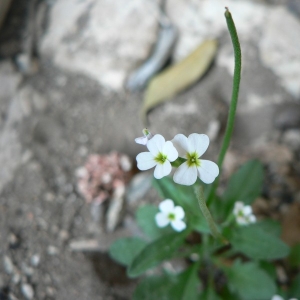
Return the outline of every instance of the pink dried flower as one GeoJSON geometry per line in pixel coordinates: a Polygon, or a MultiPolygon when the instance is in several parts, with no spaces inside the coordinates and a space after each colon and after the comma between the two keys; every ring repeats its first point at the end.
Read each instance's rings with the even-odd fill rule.
{"type": "Polygon", "coordinates": [[[129,172],[131,169],[131,162],[128,156],[114,152],[104,155],[93,154],[89,156],[85,165],[77,170],[76,175],[78,179],[77,186],[80,193],[81,193],[88,203],[93,202],[100,204],[112,196],[116,189],[126,184],[130,178],[129,172]]]}

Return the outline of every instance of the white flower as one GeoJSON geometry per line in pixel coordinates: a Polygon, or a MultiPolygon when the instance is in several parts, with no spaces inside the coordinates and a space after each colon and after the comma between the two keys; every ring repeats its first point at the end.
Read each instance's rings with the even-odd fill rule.
{"type": "Polygon", "coordinates": [[[239,201],[238,200],[235,204],[233,212],[236,218],[236,222],[240,225],[246,225],[257,222],[256,221],[256,218],[254,214],[253,215],[251,206],[247,205],[244,205],[244,203],[239,201]]]}
{"type": "Polygon", "coordinates": [[[197,179],[197,174],[204,183],[208,184],[212,183],[219,174],[219,169],[216,163],[212,162],[212,161],[200,159],[200,158],[207,149],[209,145],[209,139],[207,135],[194,133],[190,134],[188,138],[182,134],[177,134],[172,141],[174,145],[178,151],[180,157],[188,159],[187,161],[180,165],[176,171],[173,178],[176,183],[184,185],[191,185],[195,183],[197,179]]]}
{"type": "MultiPolygon", "coordinates": [[[[271,300],[284,300],[284,298],[278,295],[274,295],[271,300]]],[[[290,298],[292,299],[288,299],[291,300],[298,300],[295,298],[290,298]]]]}
{"type": "Polygon", "coordinates": [[[142,131],[144,136],[143,137],[139,137],[135,139],[135,142],[139,144],[146,145],[149,140],[154,136],[147,128],[144,128],[142,131]]]}
{"type": "Polygon", "coordinates": [[[166,142],[163,136],[156,134],[152,139],[147,142],[147,147],[150,152],[143,152],[137,155],[136,159],[137,161],[137,167],[141,170],[147,170],[156,166],[154,173],[154,178],[159,179],[169,174],[170,174],[172,168],[170,162],[175,161],[178,157],[178,152],[170,141],[166,142]]]}
{"type": "Polygon", "coordinates": [[[186,225],[184,221],[182,221],[185,215],[183,208],[179,206],[174,206],[174,202],[169,199],[165,199],[167,200],[162,201],[159,205],[160,212],[156,214],[155,219],[158,226],[159,227],[164,227],[171,223],[172,228],[176,231],[180,232],[184,230],[186,227],[186,225]]]}

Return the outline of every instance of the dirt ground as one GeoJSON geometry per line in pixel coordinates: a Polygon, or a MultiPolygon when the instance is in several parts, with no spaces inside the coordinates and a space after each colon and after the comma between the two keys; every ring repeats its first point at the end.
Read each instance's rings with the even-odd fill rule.
{"type": "MultiPolygon", "coordinates": [[[[133,142],[135,137],[140,136],[143,125],[139,117],[143,93],[130,93],[124,90],[112,91],[87,75],[70,71],[56,65],[52,58],[39,52],[41,42],[49,26],[52,1],[30,1],[25,5],[22,0],[14,0],[0,32],[0,240],[0,300],[28,299],[49,300],[69,300],[73,299],[104,300],[130,299],[137,281],[126,279],[126,270],[110,259],[107,252],[110,243],[118,237],[137,234],[133,219],[134,208],[139,204],[158,200],[157,196],[153,189],[142,191],[139,199],[132,204],[129,196],[126,200],[127,207],[121,216],[115,231],[108,234],[91,213],[92,206],[84,200],[77,187],[76,170],[83,165],[90,154],[118,151],[129,156],[133,161],[142,148],[133,142]],[[74,241],[84,241],[82,250],[74,250],[74,241]],[[29,30],[32,20],[36,21],[38,30],[29,30]],[[29,55],[30,63],[23,60],[21,54],[29,55]],[[96,247],[89,247],[89,240],[98,243],[96,247]]],[[[232,147],[226,159],[222,183],[245,160],[255,157],[263,161],[267,176],[263,195],[255,204],[254,209],[259,216],[269,215],[283,223],[283,237],[290,245],[299,242],[300,188],[300,109],[299,98],[292,96],[280,83],[277,75],[260,62],[258,48],[250,41],[244,43],[246,47],[241,100],[232,147]],[[261,99],[269,99],[269,103],[260,103],[261,99]],[[255,98],[253,91],[261,96],[255,98]]],[[[177,133],[208,132],[210,121],[218,121],[220,129],[212,140],[210,158],[216,158],[222,137],[231,90],[231,76],[226,69],[215,62],[202,80],[168,103],[162,105],[149,114],[150,125],[153,132],[163,134],[168,140],[177,133]]],[[[221,46],[229,43],[228,37],[224,35],[218,39],[221,46]]],[[[287,4],[266,2],[269,8],[287,4]]]]}

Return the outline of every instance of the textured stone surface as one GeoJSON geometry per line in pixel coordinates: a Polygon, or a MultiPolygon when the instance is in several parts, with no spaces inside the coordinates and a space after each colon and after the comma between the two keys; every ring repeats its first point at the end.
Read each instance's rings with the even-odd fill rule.
{"type": "Polygon", "coordinates": [[[140,1],[132,0],[125,1],[121,0],[114,1],[96,0],[79,1],[68,0],[64,1],[56,1],[50,10],[50,25],[43,41],[41,48],[41,52],[45,55],[52,56],[56,65],[69,71],[82,73],[96,80],[109,89],[118,90],[122,88],[125,78],[129,70],[133,69],[139,61],[145,59],[150,50],[150,46],[154,43],[157,24],[157,10],[154,9],[149,11],[149,7],[140,1]]]}

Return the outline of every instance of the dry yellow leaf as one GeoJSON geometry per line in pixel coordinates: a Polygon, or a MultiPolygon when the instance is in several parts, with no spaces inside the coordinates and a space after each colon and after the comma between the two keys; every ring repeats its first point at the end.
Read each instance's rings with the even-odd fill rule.
{"type": "Polygon", "coordinates": [[[170,100],[174,96],[194,83],[201,77],[204,75],[215,57],[217,49],[217,40],[208,40],[205,41],[183,60],[167,69],[153,78],[150,82],[145,93],[143,105],[141,112],[142,118],[145,124],[148,111],[161,103],[170,100]]]}

